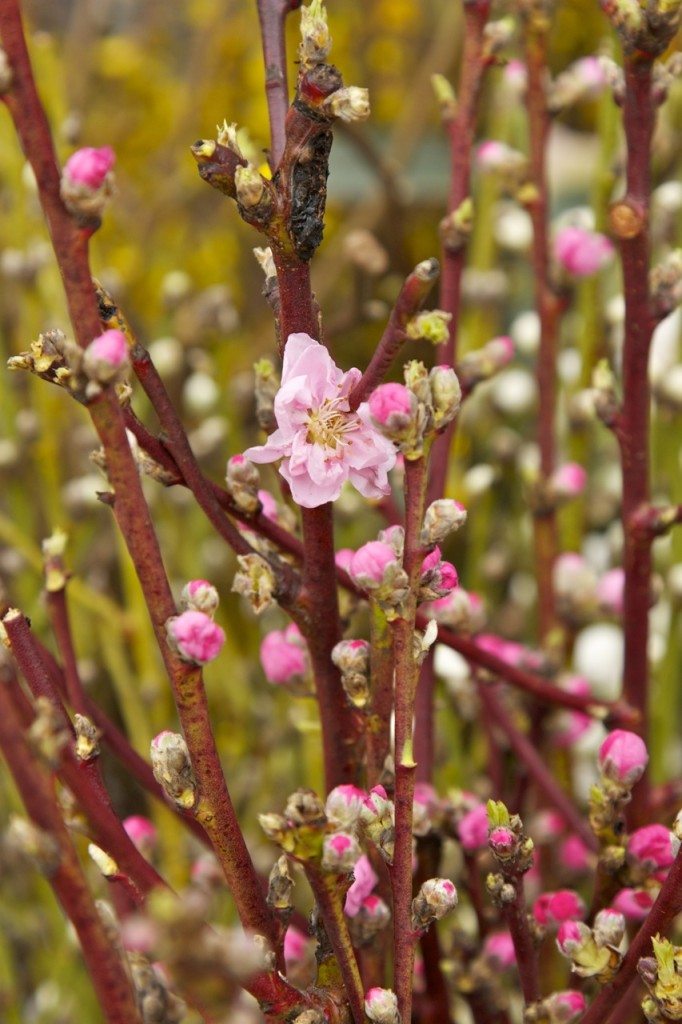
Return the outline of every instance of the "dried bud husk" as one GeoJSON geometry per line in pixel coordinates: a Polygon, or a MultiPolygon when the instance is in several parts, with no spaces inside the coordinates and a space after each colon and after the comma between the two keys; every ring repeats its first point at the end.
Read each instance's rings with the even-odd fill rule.
{"type": "Polygon", "coordinates": [[[15,852],[28,861],[41,873],[48,877],[55,873],[61,863],[61,851],[57,839],[48,832],[40,828],[29,820],[16,815],[12,815],[5,836],[5,842],[8,849],[15,852]]]}
{"type": "Polygon", "coordinates": [[[283,855],[278,858],[270,872],[267,900],[269,906],[278,912],[289,912],[292,908],[291,896],[295,883],[289,864],[288,858],[283,855]]]}
{"type": "Polygon", "coordinates": [[[152,767],[154,776],[171,800],[183,809],[187,810],[195,806],[198,797],[196,780],[185,740],[180,734],[165,731],[155,737],[150,748],[152,767]]]}
{"type": "Polygon", "coordinates": [[[88,761],[99,755],[99,739],[102,733],[90,719],[83,715],[76,713],[74,716],[74,726],[76,734],[75,751],[77,758],[82,761],[88,761]]]}
{"type": "Polygon", "coordinates": [[[231,590],[246,598],[256,614],[260,614],[268,608],[275,604],[276,580],[274,573],[268,562],[258,554],[250,554],[237,557],[239,569],[234,578],[231,590]]]}

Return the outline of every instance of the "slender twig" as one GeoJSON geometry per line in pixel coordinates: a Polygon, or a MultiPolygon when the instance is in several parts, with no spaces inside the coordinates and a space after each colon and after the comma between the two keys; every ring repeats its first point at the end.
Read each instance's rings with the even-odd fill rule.
{"type": "Polygon", "coordinates": [[[525,904],[523,875],[517,875],[514,881],[515,895],[514,900],[502,908],[502,915],[508,927],[514,946],[522,993],[526,1004],[534,1003],[540,996],[540,987],[537,949],[531,931],[525,904]]]}
{"type": "Polygon", "coordinates": [[[311,864],[307,864],[305,868],[307,877],[317,904],[330,942],[340,970],[349,1004],[355,1024],[364,1024],[364,990],[357,961],[348,930],[347,921],[344,915],[342,893],[338,879],[335,875],[324,872],[311,864]]]}
{"type": "Polygon", "coordinates": [[[287,80],[285,37],[285,22],[287,13],[301,6],[301,0],[257,0],[265,73],[265,86],[269,117],[271,139],[270,154],[270,163],[273,170],[277,167],[284,151],[285,143],[284,125],[289,103],[287,80]]]}
{"type": "MultiPolygon", "coordinates": [[[[624,539],[623,567],[625,576],[623,602],[624,662],[623,692],[625,699],[640,712],[639,731],[647,737],[649,681],[648,647],[651,576],[651,537],[635,528],[633,520],[639,510],[649,504],[649,440],[650,392],[648,376],[648,359],[654,323],[649,292],[650,241],[648,223],[651,188],[651,143],[655,121],[655,108],[652,93],[653,58],[626,53],[624,67],[625,75],[624,126],[627,145],[626,194],[611,210],[611,223],[620,240],[625,304],[625,329],[623,345],[622,407],[618,418],[617,435],[620,447],[623,483],[622,516],[624,539]]],[[[646,775],[633,795],[630,813],[633,825],[647,821],[649,783],[646,775]]]]}
{"type": "Polygon", "coordinates": [[[517,757],[525,765],[537,786],[542,791],[552,807],[556,809],[573,831],[579,836],[589,849],[596,851],[599,846],[595,836],[571,799],[559,785],[550,772],[545,761],[530,739],[515,726],[510,716],[490,686],[484,683],[477,688],[486,713],[501,729],[517,757]]]}
{"type": "Polygon", "coordinates": [[[84,690],[78,670],[77,661],[69,619],[69,615],[65,587],[61,587],[56,590],[47,588],[46,593],[46,601],[51,624],[64,668],[64,675],[69,703],[76,712],[87,715],[87,704],[84,690]]]}
{"type": "Polygon", "coordinates": [[[672,865],[653,906],[634,938],[613,981],[604,987],[592,1003],[581,1020],[581,1024],[605,1024],[618,1007],[621,999],[629,991],[629,987],[635,976],[639,959],[644,956],[651,955],[651,937],[660,934],[664,934],[676,915],[682,911],[682,851],[680,851],[672,865]]]}
{"type": "MultiPolygon", "coordinates": [[[[487,0],[464,4],[464,42],[460,76],[457,90],[457,106],[455,114],[446,121],[450,147],[450,185],[447,208],[448,216],[457,211],[470,194],[471,163],[481,87],[487,62],[484,50],[484,32],[491,5],[487,0]]],[[[449,240],[449,233],[445,229],[443,238],[442,271],[439,307],[451,314],[448,341],[438,349],[437,363],[454,366],[456,362],[461,302],[461,282],[466,259],[466,245],[463,238],[453,245],[449,240]]],[[[433,443],[428,500],[434,500],[443,496],[451,446],[457,422],[453,421],[433,443]]]]}
{"type": "Polygon", "coordinates": [[[414,652],[414,639],[417,587],[423,555],[419,539],[423,519],[427,473],[427,459],[423,457],[405,462],[405,544],[403,566],[409,581],[409,594],[400,615],[392,624],[395,672],[395,850],[391,878],[393,893],[394,953],[394,986],[402,1019],[408,1022],[411,1018],[412,982],[415,946],[415,937],[411,917],[413,883],[412,874],[412,832],[415,767],[413,744],[413,721],[417,671],[414,652]]]}
{"type": "Polygon", "coordinates": [[[62,819],[49,777],[36,760],[25,738],[20,719],[6,688],[0,685],[0,745],[29,816],[36,826],[46,832],[57,845],[58,861],[56,868],[47,873],[49,882],[77,932],[83,955],[106,1020],[110,1024],[141,1024],[135,997],[119,953],[110,943],[62,819]]]}
{"type": "MultiPolygon", "coordinates": [[[[549,201],[546,166],[547,143],[550,125],[546,94],[548,33],[549,23],[544,11],[530,7],[526,24],[526,58],[528,79],[527,104],[530,145],[528,207],[533,227],[532,260],[536,307],[540,326],[540,338],[536,374],[538,386],[537,441],[539,449],[541,478],[546,481],[555,470],[556,357],[559,304],[550,283],[550,257],[548,227],[549,201]]],[[[552,575],[553,564],[557,550],[556,510],[548,505],[534,510],[534,536],[538,601],[538,629],[540,638],[546,638],[555,623],[555,598],[552,575]]]]}

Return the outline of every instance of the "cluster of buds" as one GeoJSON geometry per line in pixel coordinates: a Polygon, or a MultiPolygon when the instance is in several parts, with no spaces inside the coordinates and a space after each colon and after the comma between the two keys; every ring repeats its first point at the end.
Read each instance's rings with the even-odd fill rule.
{"type": "Polygon", "coordinates": [[[112,171],[115,161],[115,155],[112,149],[107,146],[100,148],[84,147],[73,153],[64,166],[61,178],[60,194],[66,208],[82,223],[86,224],[98,221],[105,206],[113,191],[114,180],[112,171]]]}
{"type": "Polygon", "coordinates": [[[488,843],[491,851],[505,874],[516,875],[527,872],[533,864],[534,841],[524,833],[522,820],[517,814],[511,815],[503,802],[489,800],[486,808],[489,826],[488,843]]]}
{"type": "Polygon", "coordinates": [[[648,994],[641,1004],[647,1020],[655,1024],[666,1021],[682,1019],[682,948],[657,935],[652,940],[654,956],[639,959],[638,971],[648,990],[648,994]]]}
{"type": "Polygon", "coordinates": [[[424,882],[412,903],[412,927],[416,933],[423,933],[429,928],[431,924],[441,919],[454,909],[458,901],[457,889],[451,880],[443,878],[432,878],[424,882]]]}
{"type": "Polygon", "coordinates": [[[369,396],[369,409],[373,422],[382,433],[397,444],[407,460],[414,460],[422,457],[426,440],[436,431],[441,430],[451,422],[457,414],[461,399],[461,388],[455,371],[449,366],[437,366],[428,371],[422,362],[413,360],[406,364],[404,375],[405,384],[390,383],[381,385],[369,396]]]}
{"type": "Polygon", "coordinates": [[[640,51],[652,56],[657,56],[665,51],[675,35],[680,23],[681,6],[678,0],[656,0],[643,7],[635,0],[601,0],[601,6],[620,36],[625,53],[640,51]]]}
{"type": "Polygon", "coordinates": [[[183,589],[181,601],[186,610],[168,619],[165,625],[169,646],[185,661],[191,664],[203,665],[217,658],[225,642],[225,633],[213,620],[213,615],[217,609],[219,600],[216,588],[206,580],[198,579],[187,583],[183,589]]]}
{"type": "Polygon", "coordinates": [[[564,990],[553,994],[546,998],[526,1007],[524,1014],[524,1024],[574,1024],[584,1013],[587,1005],[585,997],[579,990],[564,990]]]}
{"type": "Polygon", "coordinates": [[[10,358],[7,367],[16,370],[25,369],[48,381],[66,389],[80,401],[87,402],[99,395],[105,386],[122,383],[129,369],[128,345],[125,335],[117,329],[107,330],[92,340],[85,349],[56,329],[40,334],[37,340],[32,342],[28,350],[10,358]]]}
{"type": "Polygon", "coordinates": [[[383,609],[389,621],[398,617],[403,603],[408,594],[409,582],[402,565],[402,552],[398,553],[396,544],[380,540],[367,542],[353,554],[348,565],[348,571],[356,584],[366,590],[372,599],[383,609]]]}
{"type": "Polygon", "coordinates": [[[324,805],[314,791],[307,789],[298,789],[290,796],[282,814],[271,813],[259,815],[259,821],[262,829],[269,838],[278,844],[285,853],[302,862],[311,861],[320,862],[328,823],[324,805]]]}
{"type": "Polygon", "coordinates": [[[479,349],[474,350],[462,356],[458,363],[457,370],[458,376],[464,390],[468,393],[478,384],[491,378],[511,362],[515,354],[515,348],[513,340],[507,336],[499,336],[492,339],[479,349]]]}
{"type": "Polygon", "coordinates": [[[623,915],[607,908],[597,914],[592,928],[580,921],[570,920],[564,922],[560,925],[556,940],[559,951],[571,961],[572,971],[579,976],[585,978],[594,978],[601,984],[605,984],[611,980],[620,966],[622,955],[620,948],[625,932],[625,919],[623,915]]]}
{"type": "Polygon", "coordinates": [[[260,614],[276,603],[277,582],[274,571],[266,559],[256,553],[237,556],[238,570],[233,579],[232,591],[241,595],[246,599],[255,613],[260,614]]]}
{"type": "Polygon", "coordinates": [[[296,696],[309,695],[311,691],[309,654],[307,646],[298,626],[291,622],[284,630],[273,630],[265,636],[260,646],[260,662],[266,677],[271,684],[285,687],[291,693],[296,696]]]}
{"type": "Polygon", "coordinates": [[[341,673],[341,682],[345,693],[350,703],[355,707],[361,709],[366,707],[370,698],[369,672],[370,666],[370,645],[366,640],[358,639],[345,639],[336,644],[331,653],[332,660],[341,673]]]}
{"type": "Polygon", "coordinates": [[[151,762],[154,777],[170,799],[184,811],[195,807],[198,797],[198,789],[187,746],[183,737],[179,734],[166,730],[154,737],[150,749],[151,762]]]}
{"type": "Polygon", "coordinates": [[[260,475],[256,466],[242,454],[236,454],[228,459],[226,470],[226,487],[230,496],[239,510],[249,515],[255,513],[259,507],[259,497],[260,475]]]}

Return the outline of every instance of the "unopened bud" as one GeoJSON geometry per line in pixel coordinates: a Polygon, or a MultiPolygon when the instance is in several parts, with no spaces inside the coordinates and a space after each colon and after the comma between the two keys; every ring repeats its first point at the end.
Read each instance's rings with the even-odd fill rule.
{"type": "Polygon", "coordinates": [[[458,412],[462,396],[461,387],[454,369],[446,365],[441,365],[433,368],[429,374],[429,378],[434,414],[434,425],[437,430],[445,426],[453,420],[458,412]]]}
{"type": "Polygon", "coordinates": [[[274,399],[280,387],[280,382],[274,366],[270,360],[263,358],[254,365],[255,381],[256,414],[259,425],[263,430],[269,433],[275,430],[277,425],[274,413],[274,399]]]}
{"type": "Polygon", "coordinates": [[[598,945],[619,947],[624,937],[626,924],[624,915],[616,911],[607,908],[598,912],[594,919],[593,926],[594,937],[598,945]]]}
{"type": "Polygon", "coordinates": [[[369,93],[366,88],[352,86],[341,88],[332,93],[324,102],[323,109],[329,114],[347,123],[366,120],[370,115],[369,93]]]}
{"type": "Polygon", "coordinates": [[[183,588],[181,595],[182,606],[189,610],[201,612],[212,617],[219,606],[219,596],[216,588],[209,581],[202,579],[196,579],[188,582],[183,588]]]}
{"type": "Polygon", "coordinates": [[[169,644],[183,660],[195,664],[203,665],[217,658],[225,642],[225,632],[207,614],[194,610],[188,610],[166,621],[166,631],[169,644]]]}
{"type": "Polygon", "coordinates": [[[258,493],[260,484],[260,475],[256,466],[242,454],[237,454],[228,459],[226,471],[226,483],[228,491],[239,509],[248,514],[252,514],[258,509],[259,503],[258,493]]]}
{"type": "Polygon", "coordinates": [[[398,383],[387,383],[378,386],[371,394],[369,400],[369,410],[373,421],[386,436],[393,440],[399,441],[408,431],[415,417],[417,402],[413,393],[406,387],[398,383]]]}
{"type": "Polygon", "coordinates": [[[49,877],[58,869],[61,859],[61,851],[57,840],[48,832],[40,828],[32,822],[24,818],[12,815],[5,836],[5,841],[8,848],[14,851],[27,860],[43,874],[49,877]]]}
{"type": "Polygon", "coordinates": [[[585,997],[582,993],[576,990],[565,990],[553,994],[545,999],[541,1005],[547,1012],[549,1024],[574,1024],[584,1013],[587,1005],[585,997]]]}
{"type": "Polygon", "coordinates": [[[191,809],[195,805],[197,798],[197,786],[186,743],[181,735],[170,731],[163,731],[152,740],[150,752],[153,774],[168,796],[182,809],[191,809]]]}
{"type": "MultiPolygon", "coordinates": [[[[474,225],[474,205],[471,197],[467,196],[460,203],[457,208],[450,212],[439,223],[439,234],[444,248],[451,253],[456,253],[466,245],[472,233],[474,225]]],[[[445,314],[450,322],[450,314],[445,314]]]]}
{"type": "Polygon", "coordinates": [[[77,217],[81,216],[86,218],[99,217],[113,190],[113,178],[112,169],[115,162],[115,154],[109,146],[100,148],[85,147],[74,152],[65,165],[62,174],[60,186],[60,194],[66,208],[77,217]]]}
{"type": "Polygon", "coordinates": [[[598,762],[601,773],[606,779],[629,789],[642,777],[649,759],[648,751],[644,742],[637,734],[624,730],[611,731],[601,746],[599,752],[598,762]]]}
{"type": "Polygon", "coordinates": [[[287,820],[296,826],[307,825],[318,825],[327,823],[324,804],[313,790],[301,788],[293,792],[288,798],[284,811],[284,815],[287,820]]]}
{"type": "Polygon", "coordinates": [[[99,870],[105,878],[112,878],[119,874],[119,868],[115,860],[101,848],[93,843],[88,844],[88,854],[99,870]]]}
{"type": "Polygon", "coordinates": [[[440,108],[442,118],[445,120],[451,120],[456,116],[457,110],[457,104],[455,92],[449,80],[443,74],[433,74],[431,77],[431,85],[437,102],[440,108]]]}
{"type": "Polygon", "coordinates": [[[397,995],[390,989],[375,987],[366,991],[364,1007],[367,1017],[376,1024],[401,1024],[401,1019],[398,1009],[397,995]]]}
{"type": "MultiPolygon", "coordinates": [[[[228,148],[241,159],[245,158],[238,141],[238,127],[236,123],[228,123],[225,118],[222,125],[217,125],[217,143],[228,148]]],[[[214,155],[211,152],[209,156],[214,155]]]]}
{"type": "Polygon", "coordinates": [[[83,354],[83,369],[89,380],[102,385],[111,383],[120,380],[129,368],[128,351],[127,341],[124,334],[118,330],[112,329],[104,332],[96,338],[88,345],[83,354]]]}
{"type": "Polygon", "coordinates": [[[458,898],[456,887],[449,879],[439,878],[433,878],[424,882],[412,903],[412,925],[415,931],[425,931],[431,923],[441,919],[457,906],[458,898]]]}
{"type": "Polygon", "coordinates": [[[322,866],[324,870],[340,874],[346,874],[351,871],[361,855],[361,849],[356,838],[351,833],[338,832],[325,837],[323,844],[322,866]]]}
{"type": "Polygon", "coordinates": [[[266,188],[264,180],[256,168],[251,165],[238,165],[235,171],[235,186],[237,201],[244,209],[249,210],[259,205],[264,196],[266,188]]]}
{"type": "Polygon", "coordinates": [[[102,733],[89,718],[81,714],[74,714],[74,726],[76,735],[75,750],[76,757],[82,761],[88,761],[95,757],[99,754],[99,750],[98,741],[102,733]]]}
{"type": "Polygon", "coordinates": [[[258,554],[250,554],[237,557],[239,569],[234,578],[231,590],[246,598],[256,614],[260,614],[268,608],[275,604],[276,580],[274,573],[268,562],[258,554]]]}
{"type": "Polygon", "coordinates": [[[425,513],[423,525],[420,536],[420,542],[424,547],[442,543],[451,533],[457,531],[466,522],[467,512],[464,506],[459,502],[452,499],[438,499],[430,504],[425,513]]]}
{"type": "Polygon", "coordinates": [[[331,48],[332,42],[328,29],[326,9],[322,0],[311,0],[310,5],[301,7],[301,21],[300,25],[301,37],[301,42],[299,46],[299,56],[301,63],[306,67],[324,62],[331,48]]]}
{"type": "Polygon", "coordinates": [[[342,684],[345,692],[352,704],[357,707],[365,707],[369,699],[370,694],[369,685],[369,666],[370,646],[367,641],[359,639],[341,640],[331,651],[332,662],[339,668],[342,678],[342,684]]]}

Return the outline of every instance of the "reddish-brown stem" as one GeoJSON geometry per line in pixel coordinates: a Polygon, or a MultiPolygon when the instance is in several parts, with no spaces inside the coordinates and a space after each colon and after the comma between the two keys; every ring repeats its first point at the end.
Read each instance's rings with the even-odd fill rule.
{"type": "Polygon", "coordinates": [[[427,476],[427,459],[423,456],[415,460],[405,460],[405,543],[403,565],[409,581],[409,594],[400,615],[392,624],[395,674],[395,745],[394,750],[395,772],[395,848],[391,879],[393,896],[394,952],[394,987],[402,1020],[411,1020],[412,983],[415,945],[415,936],[410,918],[413,888],[412,869],[412,832],[415,767],[413,741],[413,723],[417,670],[413,649],[416,609],[416,592],[423,553],[419,541],[423,517],[427,476]]]}
{"type": "Polygon", "coordinates": [[[73,728],[44,664],[25,617],[16,610],[10,610],[3,620],[14,658],[35,699],[41,697],[48,699],[59,717],[61,727],[72,735],[62,752],[58,773],[77,799],[92,828],[95,841],[104,848],[140,890],[135,895],[136,904],[140,902],[140,895],[166,883],[145,859],[132,842],[112,808],[109,796],[101,777],[96,759],[81,761],[76,757],[73,746],[73,728]]]}
{"type": "Polygon", "coordinates": [[[58,845],[59,863],[56,869],[48,872],[48,879],[58,899],[75,928],[80,941],[83,957],[87,966],[106,1021],[110,1024],[141,1024],[134,994],[118,952],[110,943],[63,822],[49,777],[36,760],[24,736],[21,721],[6,688],[0,685],[0,745],[29,816],[34,824],[48,834],[58,845]]]}
{"type": "Polygon", "coordinates": [[[287,79],[285,36],[285,22],[287,13],[301,6],[301,0],[257,0],[257,4],[265,70],[265,86],[269,117],[271,142],[270,151],[270,164],[273,171],[277,166],[285,149],[285,135],[284,126],[289,103],[287,79]]]}
{"type": "MultiPolygon", "coordinates": [[[[263,895],[228,793],[213,735],[200,668],[186,664],[169,648],[165,634],[165,623],[176,611],[158,543],[125,432],[120,406],[113,389],[107,388],[87,406],[105,451],[107,474],[114,491],[113,509],[141,584],[159,646],[167,670],[201,794],[195,815],[210,836],[244,925],[276,942],[277,927],[263,895]]],[[[24,152],[34,171],[55,254],[61,272],[74,333],[82,348],[101,332],[97,302],[92,283],[87,250],[88,234],[73,221],[60,200],[60,177],[49,126],[35,87],[17,0],[9,0],[0,7],[0,36],[13,72],[12,88],[3,97],[12,115],[24,152]]]]}
{"type": "Polygon", "coordinates": [[[307,333],[310,337],[320,340],[320,324],[318,311],[312,295],[309,264],[273,249],[273,257],[276,268],[279,287],[279,319],[280,349],[283,354],[288,336],[293,333],[307,333]]]}
{"type": "Polygon", "coordinates": [[[436,259],[428,259],[421,262],[405,280],[393,308],[384,332],[364,373],[351,392],[349,398],[349,407],[354,411],[382,381],[405,340],[405,329],[409,321],[420,309],[439,274],[439,265],[436,259]]]}
{"type": "Polygon", "coordinates": [[[46,601],[51,625],[57,644],[63,665],[68,702],[75,711],[84,715],[88,714],[85,693],[80,678],[70,625],[65,587],[59,589],[46,591],[46,601]]]}
{"type": "MultiPolygon", "coordinates": [[[[550,124],[546,98],[548,25],[543,11],[529,13],[526,29],[526,58],[528,78],[527,105],[530,142],[529,187],[532,193],[528,206],[533,226],[532,261],[536,305],[540,326],[540,340],[536,372],[538,388],[537,433],[541,478],[546,481],[555,470],[556,357],[559,304],[550,283],[550,257],[548,227],[549,205],[546,165],[547,142],[550,124]]],[[[556,515],[554,508],[543,508],[535,511],[534,521],[535,564],[538,595],[538,630],[541,638],[547,637],[555,622],[555,600],[552,571],[557,548],[556,515]]]]}
{"type": "Polygon", "coordinates": [[[515,754],[528,770],[538,788],[543,792],[549,803],[564,819],[567,825],[579,836],[589,849],[596,851],[599,845],[595,836],[570,798],[561,788],[549,770],[545,761],[530,739],[517,728],[502,703],[488,684],[482,682],[478,690],[486,715],[495,722],[505,735],[515,754]]]}
{"type": "Polygon", "coordinates": [[[502,914],[507,924],[514,946],[522,993],[526,1004],[536,1002],[540,995],[540,989],[537,951],[530,928],[525,904],[523,875],[517,875],[513,881],[516,894],[513,901],[503,907],[502,914]]]}
{"type": "Polygon", "coordinates": [[[309,863],[306,867],[306,875],[314,896],[343,979],[346,995],[355,1024],[364,1024],[365,1019],[364,1006],[364,991],[359,969],[343,910],[343,902],[338,877],[323,871],[309,863]]]}
{"type": "MultiPolygon", "coordinates": [[[[631,237],[620,237],[625,305],[625,329],[623,347],[622,406],[617,427],[622,469],[622,516],[624,539],[623,567],[625,576],[623,602],[624,660],[623,694],[625,698],[640,714],[639,732],[646,738],[648,719],[649,666],[648,661],[649,609],[651,598],[651,536],[636,529],[634,520],[639,510],[649,505],[649,419],[650,393],[648,375],[648,358],[654,324],[649,292],[650,243],[648,221],[651,187],[650,165],[651,143],[655,120],[655,108],[652,96],[652,59],[637,55],[625,55],[624,125],[627,145],[626,193],[619,206],[635,211],[639,230],[631,237]]],[[[632,824],[639,825],[648,820],[649,792],[647,775],[633,793],[630,815],[632,824]]],[[[614,209],[613,224],[619,228],[614,209]]]]}
{"type": "Polygon", "coordinates": [[[433,776],[435,749],[435,715],[434,700],[436,681],[434,663],[433,648],[428,653],[420,671],[416,693],[415,704],[414,743],[414,754],[417,765],[416,772],[416,780],[422,782],[430,782],[433,776]]]}
{"type": "MultiPolygon", "coordinates": [[[[424,967],[425,992],[420,1007],[420,1019],[426,1024],[448,1024],[450,1018],[448,989],[441,965],[443,953],[438,930],[434,924],[420,935],[419,941],[424,967]]],[[[417,890],[426,880],[439,876],[441,852],[441,839],[434,834],[417,840],[417,856],[418,862],[414,885],[417,890]]]]}
{"type": "Polygon", "coordinates": [[[677,914],[682,911],[682,850],[677,856],[664,882],[656,901],[634,938],[613,981],[604,987],[594,1000],[581,1020],[580,1024],[605,1024],[618,1007],[622,998],[627,992],[636,974],[638,961],[642,957],[651,955],[651,937],[659,934],[663,935],[677,914]]]}
{"type": "MultiPolygon", "coordinates": [[[[450,184],[447,212],[452,215],[470,194],[471,164],[479,100],[484,73],[487,64],[484,54],[484,32],[491,5],[485,0],[463,4],[464,18],[464,41],[460,77],[457,90],[457,113],[446,123],[450,145],[450,184]]],[[[442,257],[442,272],[439,303],[440,308],[451,314],[448,341],[438,349],[437,363],[454,366],[456,361],[461,299],[461,282],[466,259],[466,246],[462,240],[457,245],[448,245],[445,230],[442,257]]],[[[435,441],[432,451],[428,501],[443,497],[450,451],[457,421],[453,421],[435,441]]]]}

